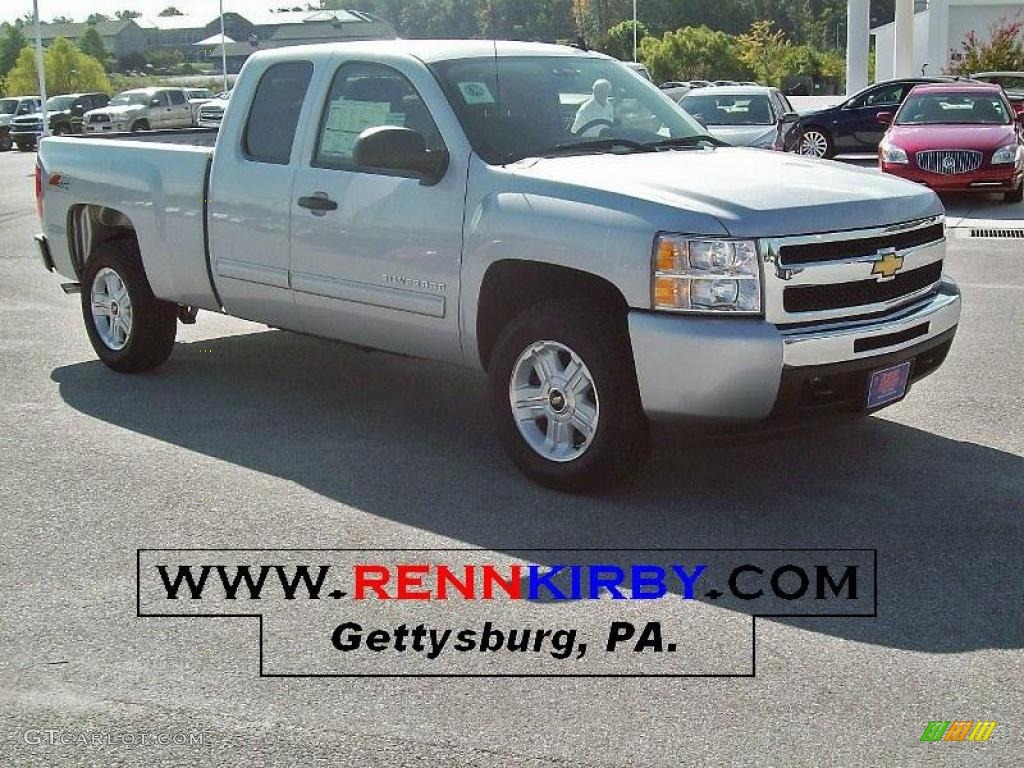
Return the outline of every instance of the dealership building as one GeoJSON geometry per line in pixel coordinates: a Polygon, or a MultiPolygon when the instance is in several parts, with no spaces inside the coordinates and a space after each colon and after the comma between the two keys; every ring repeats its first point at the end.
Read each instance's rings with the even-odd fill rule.
{"type": "MultiPolygon", "coordinates": [[[[396,31],[390,23],[367,12],[339,10],[315,11],[263,11],[251,8],[230,11],[230,3],[225,3],[223,39],[229,72],[237,73],[248,56],[257,51],[283,46],[352,40],[389,39],[396,37],[396,31]]],[[[209,13],[135,18],[131,20],[97,22],[95,26],[108,52],[118,58],[134,53],[157,49],[180,52],[184,61],[198,63],[209,61],[219,72],[221,52],[221,18],[215,10],[209,13]]],[[[84,23],[41,24],[42,42],[48,46],[55,38],[64,37],[76,43],[90,26],[84,23]]]]}
{"type": "Polygon", "coordinates": [[[963,40],[972,31],[983,41],[988,41],[992,27],[1004,21],[1024,20],[1024,2],[1008,2],[1004,0],[930,0],[925,3],[918,3],[912,22],[911,34],[897,35],[896,21],[870,30],[876,45],[876,73],[879,80],[894,76],[902,76],[908,73],[896,71],[896,41],[900,40],[912,55],[910,59],[911,74],[927,74],[932,75],[944,73],[959,58],[963,40]]]}

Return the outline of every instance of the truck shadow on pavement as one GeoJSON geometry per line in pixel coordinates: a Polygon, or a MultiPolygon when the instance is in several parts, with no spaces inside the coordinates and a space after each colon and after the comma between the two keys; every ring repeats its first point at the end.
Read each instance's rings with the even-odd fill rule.
{"type": "MultiPolygon", "coordinates": [[[[1024,647],[1024,626],[1018,613],[1024,589],[1018,563],[1023,536],[1024,459],[1009,453],[940,436],[878,418],[779,436],[729,437],[662,448],[639,478],[606,496],[572,497],[537,488],[522,477],[505,457],[491,431],[482,375],[458,368],[372,353],[275,330],[178,344],[170,361],[157,372],[141,376],[118,375],[95,360],[58,368],[51,373],[63,399],[81,413],[176,446],[297,483],[333,501],[473,546],[508,552],[534,547],[697,547],[872,548],[879,549],[879,614],[877,619],[770,619],[809,630],[882,646],[932,652],[1024,647]]],[[[257,540],[232,542],[231,546],[352,546],[329,512],[305,542],[282,541],[269,529],[257,540]]],[[[197,528],[198,546],[218,545],[197,528]]]]}

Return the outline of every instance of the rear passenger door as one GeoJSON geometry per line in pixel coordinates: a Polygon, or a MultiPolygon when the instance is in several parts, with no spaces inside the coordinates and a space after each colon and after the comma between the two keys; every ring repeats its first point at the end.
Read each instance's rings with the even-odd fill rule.
{"type": "Polygon", "coordinates": [[[184,128],[191,127],[193,122],[191,108],[183,91],[179,90],[170,90],[168,94],[170,102],[169,119],[167,127],[176,128],[184,128]]]}
{"type": "MultiPolygon", "coordinates": [[[[284,328],[296,328],[292,296],[289,284],[289,216],[293,179],[298,162],[296,134],[300,121],[316,123],[317,105],[306,104],[306,95],[315,74],[312,61],[294,60],[271,64],[263,70],[246,70],[252,74],[242,81],[232,97],[237,108],[245,107],[243,114],[236,112],[235,123],[227,124],[219,137],[209,185],[208,219],[211,268],[221,302],[230,314],[284,328]]],[[[320,66],[326,70],[328,62],[322,59],[320,66]]]]}

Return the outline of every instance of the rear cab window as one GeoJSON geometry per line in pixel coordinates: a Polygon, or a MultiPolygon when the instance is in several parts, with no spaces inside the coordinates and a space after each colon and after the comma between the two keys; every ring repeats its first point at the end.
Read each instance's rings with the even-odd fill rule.
{"type": "Polygon", "coordinates": [[[313,72],[313,64],[308,61],[289,61],[271,65],[262,75],[256,89],[242,137],[242,150],[247,159],[256,162],[287,165],[290,160],[299,119],[313,72]]]}

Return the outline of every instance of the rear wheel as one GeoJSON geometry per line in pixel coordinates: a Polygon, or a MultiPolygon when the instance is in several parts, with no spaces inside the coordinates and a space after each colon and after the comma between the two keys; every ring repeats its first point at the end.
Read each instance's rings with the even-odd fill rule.
{"type": "Polygon", "coordinates": [[[125,238],[110,241],[100,246],[100,251],[87,262],[83,275],[81,295],[83,316],[90,341],[99,358],[112,369],[122,372],[141,372],[160,366],[170,355],[175,341],[177,318],[176,305],[155,298],[146,277],[135,241],[125,238]]]}
{"type": "Polygon", "coordinates": [[[640,466],[649,454],[648,422],[642,410],[624,318],[604,306],[577,300],[554,300],[530,307],[508,324],[495,345],[489,369],[491,405],[502,444],[518,468],[537,484],[563,491],[586,493],[612,484],[640,466]]]}
{"type": "Polygon", "coordinates": [[[834,154],[834,145],[828,132],[814,125],[805,129],[802,134],[798,146],[798,153],[805,156],[820,158],[831,158],[834,154]]]}

